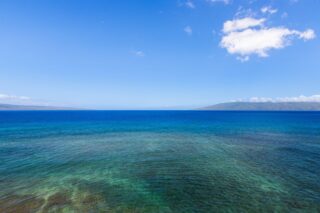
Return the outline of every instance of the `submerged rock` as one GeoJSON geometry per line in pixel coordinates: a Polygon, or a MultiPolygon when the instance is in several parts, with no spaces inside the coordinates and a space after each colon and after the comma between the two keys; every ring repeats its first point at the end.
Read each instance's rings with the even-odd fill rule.
{"type": "Polygon", "coordinates": [[[69,196],[68,197],[68,193],[63,192],[59,192],[54,194],[49,197],[45,206],[44,209],[46,211],[53,209],[56,209],[54,210],[65,208],[72,205],[72,202],[69,196]]]}
{"type": "Polygon", "coordinates": [[[10,196],[0,200],[0,212],[11,213],[31,213],[36,212],[40,210],[45,201],[44,199],[31,196],[11,195],[13,196],[10,196]]]}

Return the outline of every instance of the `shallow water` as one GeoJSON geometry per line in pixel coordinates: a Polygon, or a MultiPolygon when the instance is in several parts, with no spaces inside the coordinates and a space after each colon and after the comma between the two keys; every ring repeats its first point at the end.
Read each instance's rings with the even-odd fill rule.
{"type": "Polygon", "coordinates": [[[72,111],[4,112],[0,113],[0,212],[192,212],[320,212],[320,112],[218,112],[196,111],[72,111]]]}

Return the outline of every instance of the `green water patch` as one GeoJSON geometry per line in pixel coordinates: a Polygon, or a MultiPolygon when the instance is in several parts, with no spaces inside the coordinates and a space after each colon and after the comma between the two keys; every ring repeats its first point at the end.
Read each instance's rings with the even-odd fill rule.
{"type": "Polygon", "coordinates": [[[284,212],[292,210],[303,211],[317,211],[320,207],[312,201],[291,195],[294,191],[287,182],[291,180],[278,175],[272,168],[277,162],[273,161],[267,164],[258,159],[259,154],[272,153],[273,146],[252,143],[246,139],[218,136],[213,134],[183,133],[121,132],[123,133],[108,133],[86,136],[67,136],[28,140],[22,140],[20,146],[21,159],[7,157],[5,163],[6,169],[1,178],[0,185],[2,189],[0,194],[1,210],[6,212],[23,209],[30,212],[187,212],[284,212]]]}

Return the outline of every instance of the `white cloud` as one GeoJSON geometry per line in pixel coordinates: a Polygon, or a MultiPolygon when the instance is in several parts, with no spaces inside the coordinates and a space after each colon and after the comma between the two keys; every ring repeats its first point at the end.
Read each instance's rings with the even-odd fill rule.
{"type": "Polygon", "coordinates": [[[189,8],[194,9],[195,7],[194,3],[192,1],[188,1],[185,3],[185,7],[186,6],[189,8]]]}
{"type": "Polygon", "coordinates": [[[306,41],[315,38],[315,33],[312,29],[308,29],[304,31],[293,30],[283,27],[266,27],[265,24],[266,19],[257,19],[250,17],[245,17],[245,18],[230,20],[225,22],[222,30],[224,34],[221,40],[220,45],[221,47],[226,49],[231,54],[237,55],[237,59],[244,61],[248,61],[251,55],[256,55],[260,57],[267,57],[270,50],[275,49],[280,49],[285,47],[291,44],[291,41],[295,38],[302,39],[306,41]]]}
{"type": "Polygon", "coordinates": [[[220,2],[221,3],[228,4],[232,1],[230,0],[207,0],[208,2],[215,3],[219,3],[220,2]]]}
{"type": "Polygon", "coordinates": [[[276,101],[289,102],[320,102],[320,95],[316,95],[308,96],[300,95],[302,96],[294,97],[289,97],[281,98],[277,98],[276,101]]]}
{"type": "Polygon", "coordinates": [[[191,27],[190,26],[186,26],[184,29],[184,33],[185,31],[188,35],[192,35],[193,32],[191,27]]]}
{"type": "Polygon", "coordinates": [[[261,12],[263,13],[267,13],[272,14],[276,13],[278,10],[273,8],[270,6],[265,6],[261,8],[261,12]]]}
{"type": "Polygon", "coordinates": [[[260,97],[253,97],[249,99],[248,102],[273,102],[273,99],[272,98],[260,97]]]}
{"type": "Polygon", "coordinates": [[[223,26],[223,32],[226,33],[239,30],[245,29],[250,27],[261,26],[262,26],[265,21],[265,19],[255,19],[250,17],[246,17],[246,18],[231,20],[226,21],[223,26]]]}
{"type": "Polygon", "coordinates": [[[307,40],[314,39],[316,36],[314,30],[310,29],[305,30],[307,31],[302,32],[298,32],[296,33],[300,36],[299,37],[305,40],[307,40]]]}
{"type": "Polygon", "coordinates": [[[238,102],[320,102],[320,95],[315,95],[309,96],[299,95],[301,96],[293,97],[282,97],[276,98],[258,97],[254,97],[247,99],[239,99],[235,101],[238,102]]]}
{"type": "Polygon", "coordinates": [[[252,54],[256,54],[261,57],[267,57],[268,53],[267,52],[271,49],[279,49],[286,46],[290,43],[286,38],[287,36],[292,35],[291,31],[285,28],[271,28],[269,29],[258,29],[260,30],[252,29],[248,29],[238,32],[239,31],[229,33],[223,37],[221,42],[221,46],[227,49],[230,54],[238,54],[239,56],[248,58],[252,54]]]}

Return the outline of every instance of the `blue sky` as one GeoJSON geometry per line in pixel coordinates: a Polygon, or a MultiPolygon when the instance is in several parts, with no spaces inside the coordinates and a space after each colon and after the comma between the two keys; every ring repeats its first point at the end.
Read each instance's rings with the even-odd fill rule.
{"type": "Polygon", "coordinates": [[[67,0],[0,0],[0,103],[41,104],[112,109],[159,108],[179,108],[201,106],[233,100],[304,100],[313,100],[320,101],[320,65],[320,1],[316,0],[253,0],[249,1],[233,0],[163,0],[159,1],[141,0],[107,0],[67,0]]]}

